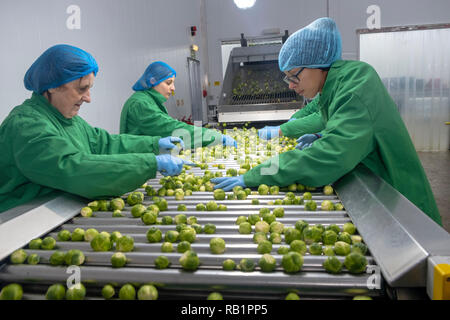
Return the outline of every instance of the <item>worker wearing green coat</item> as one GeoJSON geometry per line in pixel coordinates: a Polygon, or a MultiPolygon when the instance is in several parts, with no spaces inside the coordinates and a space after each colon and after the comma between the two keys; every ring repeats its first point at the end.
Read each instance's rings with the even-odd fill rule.
{"type": "Polygon", "coordinates": [[[24,81],[26,89],[33,91],[32,96],[21,105],[14,108],[0,126],[0,148],[2,152],[0,159],[0,213],[38,197],[53,193],[67,192],[89,198],[120,196],[139,187],[149,179],[155,177],[157,171],[172,175],[180,173],[185,161],[169,154],[158,155],[161,149],[172,149],[180,139],[173,137],[142,137],[130,135],[111,135],[104,130],[92,127],[77,114],[82,104],[91,102],[90,93],[98,67],[94,58],[88,53],[78,48],[67,45],[57,45],[46,50],[33,64],[26,73],[24,81]]]}
{"type": "Polygon", "coordinates": [[[133,90],[136,91],[125,103],[121,113],[120,126],[120,132],[137,135],[177,136],[185,140],[190,147],[195,148],[221,143],[225,146],[229,146],[238,147],[236,142],[231,136],[223,135],[217,131],[188,124],[173,118],[169,115],[164,104],[173,93],[175,89],[174,83],[176,75],[176,71],[166,63],[158,61],[150,64],[141,77],[133,86],[133,90]]]}
{"type": "Polygon", "coordinates": [[[284,73],[291,89],[308,98],[313,98],[319,93],[317,103],[324,125],[319,133],[302,135],[296,149],[280,154],[278,159],[274,158],[261,164],[239,177],[217,178],[212,182],[218,184],[214,187],[228,190],[236,185],[251,187],[262,184],[284,186],[294,183],[317,187],[333,183],[351,171],[366,167],[390,184],[436,222],[441,225],[441,218],[430,186],[413,144],[396,106],[375,70],[366,63],[358,61],[344,61],[339,59],[341,50],[340,36],[334,21],[328,18],[321,18],[290,36],[281,49],[279,56],[279,66],[284,73]]]}

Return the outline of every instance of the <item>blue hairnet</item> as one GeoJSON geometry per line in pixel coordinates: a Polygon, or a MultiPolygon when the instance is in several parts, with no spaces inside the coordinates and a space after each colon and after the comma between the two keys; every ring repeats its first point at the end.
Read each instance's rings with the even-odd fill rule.
{"type": "Polygon", "coordinates": [[[154,62],[148,66],[144,73],[140,78],[134,85],[132,89],[136,91],[141,91],[146,90],[153,87],[157,85],[163,81],[174,76],[176,77],[176,71],[171,67],[167,64],[163,62],[158,61],[154,62]]]}
{"type": "Polygon", "coordinates": [[[325,68],[330,67],[333,62],[341,59],[342,49],[341,36],[334,20],[327,18],[319,18],[307,26],[293,33],[286,41],[282,47],[279,54],[279,67],[281,71],[288,71],[298,67],[317,68],[325,68]]]}
{"type": "Polygon", "coordinates": [[[26,73],[24,79],[24,84],[26,89],[36,92],[40,94],[51,88],[56,88],[64,84],[83,77],[93,72],[96,75],[98,71],[98,66],[96,61],[90,54],[79,48],[68,45],[56,45],[46,50],[31,66],[26,73]]]}

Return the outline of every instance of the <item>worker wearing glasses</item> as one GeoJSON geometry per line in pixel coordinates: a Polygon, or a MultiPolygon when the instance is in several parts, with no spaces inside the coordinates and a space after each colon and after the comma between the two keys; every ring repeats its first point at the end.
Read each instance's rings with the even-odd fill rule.
{"type": "Polygon", "coordinates": [[[407,198],[438,224],[442,225],[441,218],[430,186],[413,144],[396,106],[373,67],[361,61],[341,61],[341,38],[335,22],[329,18],[321,18],[291,35],[284,44],[279,54],[279,66],[281,71],[285,73],[290,89],[307,98],[315,98],[312,102],[321,117],[321,125],[317,124],[317,131],[312,131],[301,137],[296,149],[282,153],[277,158],[273,158],[248,171],[243,176],[218,178],[211,180],[216,184],[215,188],[229,190],[238,185],[244,187],[255,187],[261,184],[285,186],[295,183],[316,187],[327,185],[332,183],[353,170],[368,169],[383,179],[407,198]],[[272,170],[274,163],[278,166],[278,170],[272,170]]]}

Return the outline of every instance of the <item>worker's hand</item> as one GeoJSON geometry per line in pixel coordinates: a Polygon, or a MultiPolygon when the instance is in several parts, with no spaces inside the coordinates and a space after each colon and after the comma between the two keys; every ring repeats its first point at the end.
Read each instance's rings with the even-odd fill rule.
{"type": "Polygon", "coordinates": [[[311,146],[314,141],[322,137],[323,136],[319,133],[315,133],[317,134],[306,134],[297,139],[297,143],[298,143],[295,148],[301,150],[302,150],[311,146]]]}
{"type": "Polygon", "coordinates": [[[181,149],[184,149],[184,143],[182,139],[178,137],[168,136],[170,137],[161,138],[159,141],[159,145],[160,153],[170,153],[172,149],[176,149],[174,150],[177,151],[177,155],[178,154],[180,150],[174,143],[180,143],[181,147],[181,149]]]}
{"type": "Polygon", "coordinates": [[[227,135],[223,135],[222,138],[223,147],[224,146],[233,146],[237,148],[237,142],[231,137],[227,135]]]}
{"type": "Polygon", "coordinates": [[[217,185],[213,188],[216,189],[223,189],[224,191],[228,191],[232,190],[235,186],[240,186],[244,188],[246,187],[245,182],[244,184],[243,176],[237,176],[235,177],[224,177],[214,178],[210,180],[213,183],[217,185]]]}
{"type": "Polygon", "coordinates": [[[183,168],[183,164],[190,165],[196,165],[192,163],[192,162],[184,160],[180,158],[173,156],[169,154],[164,154],[160,155],[156,155],[157,169],[163,176],[171,176],[180,174],[183,168]]]}
{"type": "Polygon", "coordinates": [[[279,136],[279,132],[280,128],[279,126],[265,126],[265,127],[259,130],[258,129],[258,134],[259,138],[265,140],[269,140],[271,139],[279,136]]]}

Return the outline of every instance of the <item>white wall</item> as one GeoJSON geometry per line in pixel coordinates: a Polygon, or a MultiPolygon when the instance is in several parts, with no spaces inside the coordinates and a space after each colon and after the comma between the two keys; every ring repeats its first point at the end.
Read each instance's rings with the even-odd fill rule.
{"type": "Polygon", "coordinates": [[[92,125],[106,129],[112,133],[118,133],[120,114],[123,104],[132,93],[131,87],[137,80],[152,61],[159,60],[165,61],[177,71],[176,88],[176,95],[170,98],[166,105],[170,114],[178,119],[191,114],[189,88],[186,57],[190,56],[189,45],[198,38],[191,39],[189,25],[200,25],[200,10],[201,0],[133,0],[129,1],[117,0],[0,0],[0,37],[1,41],[0,60],[0,69],[2,73],[0,80],[0,123],[14,106],[22,103],[31,94],[23,87],[23,76],[30,65],[43,51],[54,44],[65,43],[81,47],[92,54],[98,62],[100,68],[92,92],[92,103],[83,106],[79,114],[92,125]],[[81,9],[81,30],[69,30],[66,26],[66,20],[70,15],[65,12],[70,4],[77,4],[81,9]],[[185,101],[183,106],[176,107],[176,99],[185,101]]]}

